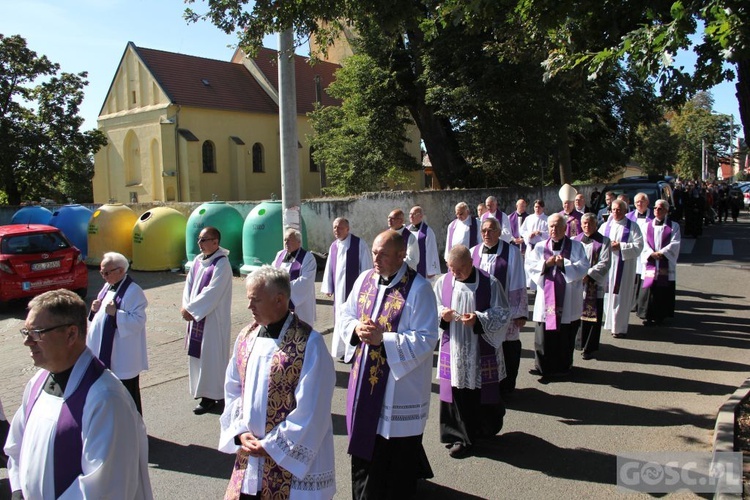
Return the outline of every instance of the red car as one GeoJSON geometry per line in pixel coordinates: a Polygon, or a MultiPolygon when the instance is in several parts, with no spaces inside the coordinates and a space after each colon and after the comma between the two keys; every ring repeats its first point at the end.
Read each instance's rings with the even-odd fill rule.
{"type": "Polygon", "coordinates": [[[33,297],[47,291],[63,288],[73,290],[83,298],[87,295],[88,273],[80,251],[70,243],[59,229],[51,226],[38,224],[15,224],[0,227],[0,304],[16,299],[33,297]]]}

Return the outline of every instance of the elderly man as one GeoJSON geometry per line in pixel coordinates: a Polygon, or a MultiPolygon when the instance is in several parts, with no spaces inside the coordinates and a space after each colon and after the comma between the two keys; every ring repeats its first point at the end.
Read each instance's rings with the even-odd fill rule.
{"type": "MultiPolygon", "coordinates": [[[[321,292],[334,297],[334,318],[338,316],[350,292],[357,277],[364,271],[372,268],[372,260],[369,247],[365,241],[350,232],[350,226],[347,219],[340,217],[333,221],[333,232],[335,239],[330,247],[321,285],[321,292]]],[[[331,342],[331,356],[348,362],[354,354],[354,347],[345,342],[341,332],[335,324],[331,342]]]]}
{"type": "Polygon", "coordinates": [[[485,201],[487,211],[482,215],[480,220],[483,221],[490,217],[494,217],[500,222],[501,228],[501,238],[503,241],[510,242],[512,241],[512,234],[509,220],[507,215],[498,208],[498,203],[496,197],[492,196],[488,196],[485,201]]]}
{"type": "Polygon", "coordinates": [[[599,346],[603,313],[603,302],[604,292],[611,260],[610,239],[597,232],[596,216],[592,213],[587,213],[582,216],[582,232],[575,240],[582,242],[589,264],[589,269],[583,279],[583,311],[579,328],[576,338],[576,349],[582,351],[582,358],[586,360],[590,359],[599,346]]]}
{"type": "Polygon", "coordinates": [[[146,430],[131,397],[123,385],[94,355],[86,346],[87,306],[75,293],[67,290],[56,290],[39,295],[29,302],[29,311],[21,332],[34,364],[39,369],[26,386],[21,404],[13,419],[5,450],[8,457],[8,475],[14,498],[38,499],[85,498],[150,499],[152,495],[148,472],[148,444],[146,430]]]}
{"type": "Polygon", "coordinates": [[[559,196],[563,205],[563,210],[559,212],[566,222],[566,236],[570,238],[576,237],[581,231],[581,218],[582,214],[576,210],[575,203],[575,197],[577,196],[577,192],[573,187],[568,184],[564,184],[559,191],[559,196]]]}
{"type": "Polygon", "coordinates": [[[232,269],[228,259],[229,251],[220,246],[221,235],[218,229],[210,226],[200,230],[198,244],[201,253],[196,256],[187,277],[182,299],[181,316],[187,323],[187,339],[189,362],[189,386],[192,397],[201,401],[192,411],[197,415],[202,415],[223,403],[223,380],[230,353],[232,280],[232,269]]]}
{"type": "MultiPolygon", "coordinates": [[[[642,192],[635,195],[634,200],[635,204],[635,208],[626,214],[626,217],[632,221],[637,223],[642,234],[645,234],[646,227],[649,221],[654,220],[653,212],[649,207],[649,200],[647,195],[642,192]]],[[[642,282],[643,267],[640,259],[637,259],[636,266],[636,272],[634,290],[633,308],[630,312],[634,312],[637,304],[642,282]]]]}
{"type": "Polygon", "coordinates": [[[574,202],[574,206],[576,211],[582,216],[586,213],[590,211],[589,207],[586,206],[585,201],[585,196],[579,192],[575,197],[574,202]]]}
{"type": "Polygon", "coordinates": [[[422,437],[429,412],[433,353],[438,337],[437,306],[429,282],[405,264],[406,247],[402,236],[392,230],[377,235],[372,248],[374,269],[364,273],[358,278],[338,320],[350,343],[358,347],[350,376],[347,397],[347,427],[349,438],[348,452],[352,458],[352,483],[353,498],[408,498],[415,494],[418,479],[433,477],[422,444],[422,437]]]}
{"type": "Polygon", "coordinates": [[[681,240],[680,225],[668,219],[669,207],[668,201],[658,199],[654,208],[655,218],[647,224],[644,233],[644,244],[640,259],[643,265],[643,282],[638,301],[637,315],[647,325],[655,323],[659,326],[665,318],[674,316],[676,287],[676,270],[681,240]]]}
{"type": "Polygon", "coordinates": [[[599,226],[600,226],[607,221],[611,214],[611,204],[616,198],[615,192],[609,191],[605,193],[605,205],[597,214],[597,221],[599,226]]]}
{"type": "Polygon", "coordinates": [[[560,214],[553,214],[548,218],[550,239],[537,245],[526,257],[526,267],[528,273],[537,286],[537,293],[534,306],[533,319],[536,323],[535,336],[535,361],[536,369],[531,371],[532,374],[541,375],[543,383],[547,377],[568,374],[573,364],[573,353],[583,305],[583,294],[582,279],[586,275],[589,264],[582,244],[565,236],[566,222],[560,214]]]}
{"type": "Polygon", "coordinates": [[[291,282],[290,308],[301,320],[312,327],[316,318],[315,281],[317,270],[317,265],[314,255],[302,247],[302,237],[299,231],[288,226],[284,232],[283,249],[278,252],[273,262],[274,267],[285,270],[289,273],[291,282]]]}
{"type": "Polygon", "coordinates": [[[404,212],[400,209],[395,209],[389,213],[387,220],[389,229],[393,230],[401,235],[407,247],[405,261],[408,266],[415,270],[417,270],[419,259],[419,250],[416,237],[404,224],[405,217],[404,212]]]}
{"type": "Polygon", "coordinates": [[[327,500],[335,495],[335,475],[331,404],[335,382],[335,372],[332,361],[321,335],[289,309],[291,289],[288,272],[265,264],[248,275],[246,282],[248,305],[254,321],[239,333],[226,374],[225,393],[226,406],[221,418],[220,451],[237,454],[235,464],[225,498],[239,499],[246,494],[256,498],[303,498],[327,500]]]}
{"type": "Polygon", "coordinates": [[[487,211],[487,207],[486,207],[485,203],[478,203],[476,211],[478,219],[479,218],[481,218],[483,214],[487,211]]]}
{"type": "Polygon", "coordinates": [[[520,363],[522,348],[519,334],[521,329],[525,325],[528,315],[528,296],[526,288],[526,277],[523,258],[517,246],[505,242],[500,239],[500,229],[498,219],[490,218],[482,222],[481,229],[483,244],[475,246],[471,250],[473,265],[493,276],[498,280],[509,304],[511,321],[506,334],[502,347],[507,376],[500,383],[501,393],[508,394],[514,390],[520,363]]]}
{"type": "Polygon", "coordinates": [[[460,458],[466,455],[477,439],[494,436],[501,430],[505,411],[499,392],[499,383],[505,376],[503,345],[506,330],[510,321],[510,313],[505,293],[498,280],[473,265],[470,251],[462,244],[451,249],[448,262],[448,273],[439,278],[434,287],[442,333],[438,366],[438,379],[440,383],[440,441],[445,443],[451,457],[460,458]]]}
{"type": "Polygon", "coordinates": [[[611,207],[611,216],[604,225],[599,228],[599,232],[611,240],[612,261],[609,273],[607,287],[604,299],[604,328],[609,330],[614,338],[624,337],[627,333],[629,318],[634,298],[634,290],[636,267],[636,262],[643,248],[643,239],[638,224],[625,217],[627,205],[623,200],[614,200],[611,207]]]}
{"type": "Polygon", "coordinates": [[[479,223],[476,217],[471,216],[468,205],[464,202],[459,202],[455,207],[455,214],[456,218],[449,224],[447,229],[446,244],[444,255],[444,259],[447,260],[450,249],[459,244],[469,247],[475,246],[479,241],[479,223]]]}
{"type": "Polygon", "coordinates": [[[411,223],[408,228],[417,239],[418,259],[416,270],[420,275],[430,280],[441,272],[440,263],[436,239],[434,232],[423,219],[425,215],[421,206],[413,206],[409,213],[409,218],[411,223]]]}
{"type": "Polygon", "coordinates": [[[508,216],[512,239],[511,240],[511,244],[516,245],[521,251],[521,255],[525,254],[526,246],[521,232],[521,228],[525,220],[529,214],[526,212],[527,208],[527,202],[523,199],[519,199],[516,203],[516,210],[510,214],[508,216]]]}
{"type": "Polygon", "coordinates": [[[128,274],[129,262],[125,256],[116,252],[104,253],[100,266],[100,273],[106,282],[97,297],[92,303],[89,318],[87,345],[98,357],[121,381],[133,398],[138,412],[142,415],[142,409],[139,385],[139,374],[148,368],[146,333],[146,309],[148,302],[143,291],[128,274]]]}

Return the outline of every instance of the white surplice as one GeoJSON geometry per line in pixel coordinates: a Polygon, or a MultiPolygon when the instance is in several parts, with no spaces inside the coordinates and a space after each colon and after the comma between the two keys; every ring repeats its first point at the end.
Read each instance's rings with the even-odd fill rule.
{"type": "MultiPolygon", "coordinates": [[[[244,394],[242,390],[237,363],[237,343],[226,371],[225,398],[225,409],[220,419],[221,431],[218,449],[226,453],[236,453],[235,437],[247,431],[259,438],[264,449],[280,467],[292,473],[290,499],[332,499],[336,491],[331,407],[335,378],[334,364],[321,335],[313,329],[307,341],[302,368],[294,394],[296,406],[283,421],[266,433],[265,428],[268,409],[268,377],[273,355],[278,350],[293,317],[290,313],[278,339],[256,338],[250,352],[246,368],[244,394]]],[[[241,492],[254,495],[261,490],[264,458],[249,456],[241,492]]]]}
{"type": "MultiPolygon", "coordinates": [[[[479,245],[479,250],[481,258],[479,267],[490,274],[494,263],[503,250],[503,245],[509,245],[508,264],[505,283],[499,283],[507,296],[507,300],[510,308],[510,319],[528,318],[528,297],[523,257],[518,247],[501,241],[497,246],[497,254],[482,253],[483,244],[479,245]]],[[[505,341],[514,341],[519,339],[520,327],[512,321],[508,328],[505,341]]],[[[476,247],[471,249],[472,256],[476,247]]]]}
{"type": "MultiPolygon", "coordinates": [[[[385,438],[415,436],[423,433],[429,412],[432,377],[432,362],[434,350],[438,339],[438,322],[435,298],[429,282],[417,274],[403,308],[397,332],[384,332],[383,341],[390,370],[386,384],[383,406],[378,423],[377,434],[385,438]]],[[[338,320],[348,342],[355,336],[354,329],[359,321],[357,313],[357,304],[359,293],[367,273],[363,273],[357,280],[338,320]]],[[[389,285],[379,285],[372,315],[377,314],[386,290],[394,287],[405,273],[407,266],[403,264],[389,285]]],[[[359,384],[369,377],[358,376],[359,384]]],[[[355,391],[360,392],[360,384],[355,391]]],[[[365,369],[363,362],[360,368],[365,369]]]]}
{"type": "MultiPolygon", "coordinates": [[[[331,265],[332,260],[330,254],[327,259],[321,285],[321,293],[333,293],[334,307],[336,314],[341,310],[348,296],[346,292],[346,275],[347,253],[350,247],[352,234],[351,233],[343,240],[336,240],[335,245],[337,254],[335,271],[331,265]],[[335,277],[335,290],[330,288],[330,279],[332,272],[335,277]]],[[[334,330],[331,341],[331,356],[338,358],[343,356],[346,361],[350,360],[354,353],[355,348],[344,341],[342,333],[338,325],[334,325],[334,330]]],[[[359,268],[357,272],[357,276],[363,272],[372,268],[372,258],[369,245],[360,237],[359,246],[359,268]]]]}
{"type": "MultiPolygon", "coordinates": [[[[471,224],[474,217],[470,216],[463,221],[457,218],[450,222],[447,229],[446,238],[446,245],[444,253],[444,260],[447,262],[450,250],[455,246],[459,245],[463,245],[468,248],[470,247],[471,235],[472,231],[471,224]],[[453,236],[451,240],[451,228],[453,228],[453,236]]],[[[474,232],[474,238],[477,243],[481,242],[480,232],[481,222],[477,220],[476,223],[476,228],[474,232]]]]}
{"type": "MultiPolygon", "coordinates": [[[[501,285],[494,276],[490,276],[490,307],[478,312],[476,302],[476,291],[478,287],[478,271],[475,270],[475,279],[471,282],[458,282],[451,276],[453,283],[450,308],[460,314],[475,313],[483,328],[482,338],[494,348],[498,371],[498,381],[507,377],[502,347],[510,321],[510,313],[507,299],[501,285]]],[[[459,321],[451,321],[449,325],[450,347],[451,386],[460,389],[481,389],[482,383],[481,376],[479,335],[475,334],[472,326],[467,326],[459,321]]],[[[442,290],[445,279],[449,279],[449,275],[445,274],[438,279],[433,288],[437,304],[438,318],[445,308],[442,304],[442,290]]],[[[441,342],[441,352],[444,347],[441,342]]]]}
{"type": "MultiPolygon", "coordinates": [[[[535,245],[549,238],[547,215],[543,213],[540,216],[532,212],[524,221],[521,227],[521,234],[527,246],[527,255],[535,245]],[[531,236],[535,231],[540,231],[540,234],[531,236]]],[[[536,289],[536,285],[530,277],[527,271],[526,273],[526,285],[529,289],[534,290],[536,289]]]]}
{"type": "Polygon", "coordinates": [[[610,217],[606,223],[599,228],[599,233],[606,235],[607,228],[610,227],[609,237],[612,242],[620,240],[627,222],[630,222],[630,231],[627,241],[621,242],[619,250],[611,249],[611,262],[604,300],[604,319],[603,328],[610,330],[614,334],[627,334],[629,319],[635,296],[635,277],[637,260],[643,248],[643,238],[638,224],[624,218],[619,221],[615,221],[614,217],[610,217]],[[622,266],[622,272],[619,293],[614,293],[616,277],[620,266],[622,266]],[[624,261],[618,260],[621,254],[624,261]]]}
{"type": "MultiPolygon", "coordinates": [[[[148,303],[144,292],[135,282],[131,282],[124,294],[115,315],[117,328],[115,332],[112,352],[110,369],[119,379],[124,380],[132,379],[148,368],[146,333],[146,310],[148,303]]],[[[104,326],[107,316],[106,307],[114,298],[117,290],[108,290],[102,300],[101,306],[89,323],[86,341],[88,347],[96,356],[100,351],[104,326]]]]}
{"type": "MultiPolygon", "coordinates": [[[[669,241],[666,245],[662,247],[662,234],[664,226],[658,226],[654,224],[654,247],[652,248],[648,243],[646,230],[643,231],[643,249],[639,259],[644,267],[651,253],[656,252],[660,252],[669,263],[669,268],[668,277],[669,281],[676,281],[676,272],[681,242],[681,235],[679,223],[671,222],[671,227],[672,233],[669,241]]],[[[656,275],[658,275],[661,260],[656,260],[656,275]]]]}
{"type": "MultiPolygon", "coordinates": [[[[302,260],[300,272],[298,277],[290,282],[291,286],[291,295],[290,299],[294,305],[294,311],[300,319],[302,321],[313,327],[316,317],[316,302],[315,281],[317,270],[317,264],[315,258],[311,251],[306,251],[306,254],[302,260]]],[[[278,267],[290,272],[292,262],[282,261],[278,267]]],[[[279,255],[286,254],[285,250],[281,250],[273,260],[274,266],[278,259],[279,255]]]]}
{"type": "Polygon", "coordinates": [[[193,266],[188,274],[182,300],[182,306],[198,321],[205,318],[204,329],[200,359],[189,356],[189,386],[191,394],[194,398],[207,398],[217,400],[223,399],[223,388],[224,376],[230,354],[231,330],[232,270],[228,257],[218,260],[209,284],[198,293],[199,284],[210,263],[220,255],[229,256],[229,251],[220,247],[209,259],[203,259],[199,253],[193,261],[193,266]],[[197,265],[197,273],[193,274],[197,265]]]}
{"type": "MultiPolygon", "coordinates": [[[[148,441],[145,427],[130,395],[120,381],[106,369],[89,390],[83,410],[81,426],[83,448],[81,457],[69,457],[70,460],[80,460],[82,472],[59,498],[64,500],[75,499],[151,499],[152,495],[148,469],[148,441]]],[[[8,472],[12,490],[22,490],[25,499],[54,500],[54,450],[56,426],[64,399],[47,393],[42,390],[27,420],[26,410],[32,387],[38,378],[47,375],[47,371],[39,371],[26,385],[22,403],[13,419],[5,450],[9,457],[8,472]]],[[[64,398],[68,398],[78,387],[80,381],[94,356],[87,348],[76,361],[64,392],[64,398]]]]}
{"type": "Polygon", "coordinates": [[[418,236],[419,229],[410,224],[409,229],[414,236],[417,242],[416,246],[417,250],[417,260],[414,269],[416,270],[420,262],[425,258],[426,277],[433,276],[440,274],[441,270],[436,238],[434,232],[430,226],[427,227],[425,239],[425,256],[419,251],[418,236]]]}

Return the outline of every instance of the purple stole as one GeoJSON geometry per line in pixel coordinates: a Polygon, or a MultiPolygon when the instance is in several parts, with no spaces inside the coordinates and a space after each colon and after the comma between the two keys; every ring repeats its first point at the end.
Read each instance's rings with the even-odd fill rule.
{"type": "MultiPolygon", "coordinates": [[[[200,359],[201,355],[202,341],[205,324],[205,317],[199,321],[193,321],[188,324],[189,339],[188,350],[188,355],[192,357],[200,359]]],[[[203,274],[200,281],[197,294],[210,283],[216,266],[219,260],[227,257],[225,255],[221,255],[213,259],[203,274]]],[[[191,271],[193,278],[193,285],[199,267],[201,267],[197,259],[193,264],[191,271]]]]}
{"type": "MultiPolygon", "coordinates": [[[[637,210],[634,210],[626,214],[627,218],[634,222],[637,222],[638,217],[637,216],[637,210]]],[[[654,219],[653,210],[650,208],[647,209],[647,214],[645,218],[648,223],[654,219]]]]}
{"type": "MultiPolygon", "coordinates": [[[[82,424],[84,407],[89,390],[106,369],[100,360],[93,358],[86,369],[76,389],[63,403],[57,421],[54,439],[53,462],[55,497],[59,498],[82,473],[81,461],[83,450],[82,424]]],[[[38,398],[49,375],[47,371],[43,370],[31,389],[25,412],[27,422],[38,398]]]]}
{"type": "MultiPolygon", "coordinates": [[[[564,303],[565,288],[566,282],[562,271],[556,266],[544,270],[545,321],[545,330],[550,331],[557,330],[561,323],[562,311],[564,303]]],[[[562,241],[561,255],[566,259],[570,259],[572,245],[570,238],[564,237],[562,241]]],[[[552,248],[553,241],[550,237],[545,244],[544,253],[544,257],[545,261],[554,255],[552,248]]]]}
{"type": "Polygon", "coordinates": [[[575,209],[569,214],[565,213],[564,210],[558,213],[563,216],[566,222],[566,231],[565,235],[570,238],[576,237],[581,231],[581,222],[582,214],[575,209]]]}
{"type": "MultiPolygon", "coordinates": [[[[477,234],[477,220],[474,216],[470,216],[469,243],[468,248],[471,248],[477,245],[478,241],[477,234]]],[[[450,248],[452,248],[453,237],[456,225],[464,223],[458,219],[454,219],[454,220],[449,226],[449,231],[448,240],[445,244],[450,248]]]]}
{"type": "MultiPolygon", "coordinates": [[[[347,412],[346,416],[347,430],[350,440],[348,450],[348,454],[371,461],[374,448],[378,422],[381,414],[385,390],[390,371],[385,355],[383,343],[378,346],[364,345],[360,342],[357,347],[353,365],[350,374],[347,395],[347,412]],[[361,364],[365,363],[362,372],[367,378],[362,380],[358,395],[357,391],[361,364]],[[354,398],[358,396],[355,412],[354,398]]],[[[407,266],[406,271],[397,284],[385,291],[377,315],[372,315],[379,290],[378,279],[373,270],[369,271],[361,285],[357,302],[357,314],[361,322],[373,318],[378,325],[390,332],[397,332],[402,312],[417,273],[407,266]]]]}
{"type": "MultiPolygon", "coordinates": [[[[500,239],[497,245],[501,245],[501,252],[497,256],[492,264],[491,270],[487,271],[497,279],[505,289],[507,286],[507,272],[509,260],[509,251],[510,245],[500,239]]],[[[478,245],[473,247],[472,258],[474,267],[480,270],[482,251],[483,245],[478,245]]]]}
{"type": "Polygon", "coordinates": [[[421,276],[426,277],[426,263],[427,259],[426,252],[426,248],[427,224],[424,222],[422,222],[418,231],[416,235],[417,236],[419,252],[419,261],[417,265],[417,271],[421,276]]]}
{"type": "MultiPolygon", "coordinates": [[[[117,324],[116,316],[111,316],[105,313],[105,318],[103,326],[101,345],[98,357],[107,368],[111,368],[111,358],[117,324]]],[[[133,281],[129,275],[126,275],[116,292],[113,300],[117,309],[119,309],[124,295],[127,289],[133,281]]],[[[106,282],[96,298],[101,302],[111,287],[106,282]]],[[[95,313],[92,311],[89,315],[89,322],[93,319],[95,313]]],[[[100,307],[104,307],[103,303],[100,307]]]]}
{"type": "MultiPolygon", "coordinates": [[[[611,293],[615,294],[619,294],[619,291],[622,279],[624,263],[621,251],[618,251],[617,272],[616,270],[614,289],[611,293]]],[[[619,243],[627,242],[629,238],[630,230],[632,222],[630,219],[626,219],[626,223],[624,227],[620,238],[619,243]]],[[[605,236],[611,239],[610,234],[611,229],[614,219],[609,219],[605,227],[605,236]]]]}
{"type": "MultiPolygon", "coordinates": [[[[499,400],[499,376],[495,349],[480,335],[478,340],[480,349],[479,350],[481,381],[480,399],[482,404],[496,404],[499,400]]],[[[438,377],[440,381],[440,400],[449,403],[453,402],[452,393],[450,361],[451,357],[450,350],[450,326],[442,332],[438,370],[438,377]]],[[[488,273],[476,267],[478,283],[475,298],[477,311],[485,311],[490,307],[491,293],[491,283],[488,273]]],[[[441,292],[441,302],[444,307],[451,309],[454,284],[454,275],[449,270],[444,277],[441,292]]]]}
{"type": "MultiPolygon", "coordinates": [[[[595,280],[592,279],[585,285],[584,290],[582,320],[596,322],[597,320],[597,309],[596,305],[598,298],[598,286],[595,280]]],[[[599,260],[602,247],[602,237],[600,233],[595,233],[590,237],[592,248],[590,262],[590,267],[594,266],[599,260]]],[[[574,240],[581,242],[586,235],[585,233],[580,233],[574,240]]]]}
{"type": "MultiPolygon", "coordinates": [[[[669,261],[665,259],[659,263],[659,271],[657,277],[656,270],[656,259],[649,257],[645,266],[642,288],[649,288],[652,286],[666,286],[669,281],[669,261]]],[[[665,218],[662,231],[660,248],[664,248],[668,244],[672,237],[671,219],[665,218]]],[[[654,221],[650,221],[647,227],[647,244],[653,249],[655,249],[655,236],[654,221]]]]}
{"type": "MultiPolygon", "coordinates": [[[[291,322],[278,348],[274,352],[270,366],[267,397],[268,405],[265,428],[266,434],[286,419],[288,415],[296,408],[296,400],[294,394],[303,365],[306,347],[312,328],[293,315],[291,322]]],[[[267,456],[264,461],[261,490],[257,495],[261,498],[289,498],[292,478],[292,474],[278,465],[271,457],[267,456]]],[[[240,333],[237,350],[236,361],[241,383],[241,393],[244,398],[247,363],[259,330],[259,326],[255,323],[240,333]]],[[[225,500],[239,499],[249,456],[240,447],[237,452],[234,468],[225,496],[225,500]]]]}
{"type": "MultiPolygon", "coordinates": [[[[342,300],[346,300],[351,290],[356,279],[359,275],[359,269],[360,265],[359,258],[360,239],[354,235],[350,235],[350,245],[346,252],[345,285],[345,291],[346,295],[342,300]]],[[[336,240],[331,245],[329,251],[329,255],[331,259],[331,272],[329,276],[329,289],[335,291],[335,286],[338,248],[336,240]]]]}
{"type": "MultiPolygon", "coordinates": [[[[290,277],[290,281],[293,281],[299,278],[302,266],[302,264],[307,252],[300,246],[294,259],[291,264],[289,271],[290,277]]],[[[285,250],[278,255],[274,263],[274,267],[280,268],[283,261],[287,254],[285,250]]],[[[289,309],[293,312],[295,307],[293,302],[290,297],[289,304],[289,309]]]]}
{"type": "MultiPolygon", "coordinates": [[[[519,216],[518,211],[514,211],[508,216],[510,224],[511,233],[514,238],[520,237],[520,231],[518,219],[520,218],[521,225],[529,214],[525,212],[519,216]]],[[[517,246],[519,246],[522,253],[524,253],[526,248],[525,242],[517,246]]]]}

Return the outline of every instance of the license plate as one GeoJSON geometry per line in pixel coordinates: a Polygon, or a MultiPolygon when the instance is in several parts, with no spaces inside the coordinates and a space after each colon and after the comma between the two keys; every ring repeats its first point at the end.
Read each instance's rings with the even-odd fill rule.
{"type": "Polygon", "coordinates": [[[35,263],[31,265],[31,271],[39,271],[59,268],[61,264],[59,260],[54,260],[56,261],[51,261],[35,263]]]}

